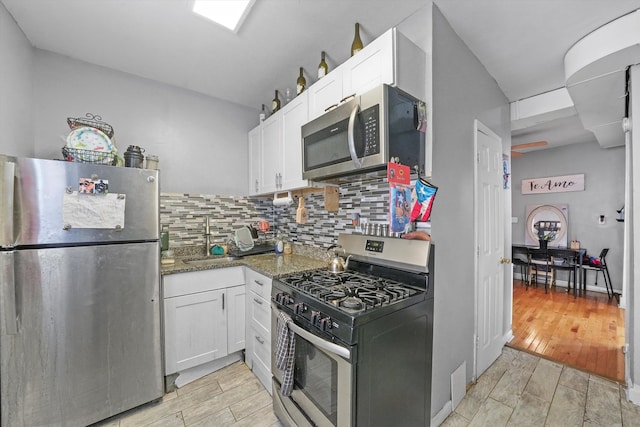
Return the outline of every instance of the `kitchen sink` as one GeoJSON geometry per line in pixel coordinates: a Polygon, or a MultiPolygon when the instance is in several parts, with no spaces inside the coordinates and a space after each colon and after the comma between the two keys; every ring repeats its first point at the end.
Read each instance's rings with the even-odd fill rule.
{"type": "Polygon", "coordinates": [[[212,265],[222,263],[226,263],[240,259],[239,257],[227,256],[228,257],[214,258],[206,258],[187,260],[182,261],[186,264],[193,265],[212,265]]]}

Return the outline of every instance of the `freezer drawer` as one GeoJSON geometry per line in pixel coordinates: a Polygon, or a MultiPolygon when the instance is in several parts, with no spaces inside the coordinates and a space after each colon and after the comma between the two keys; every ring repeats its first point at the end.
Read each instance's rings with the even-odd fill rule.
{"type": "Polygon", "coordinates": [[[14,286],[2,286],[1,309],[14,307],[16,318],[0,316],[0,342],[1,426],[14,427],[42,425],[53,426],[85,426],[163,396],[163,376],[161,359],[159,277],[159,243],[148,243],[23,250],[0,253],[0,266],[3,278],[15,277],[14,286]],[[10,323],[16,319],[15,328],[10,323]]]}

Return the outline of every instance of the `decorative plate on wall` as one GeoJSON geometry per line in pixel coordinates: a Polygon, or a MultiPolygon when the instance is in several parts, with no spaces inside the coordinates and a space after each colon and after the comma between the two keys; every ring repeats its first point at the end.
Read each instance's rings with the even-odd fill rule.
{"type": "Polygon", "coordinates": [[[555,237],[548,242],[548,246],[559,247],[567,247],[568,225],[568,204],[557,204],[553,205],[526,205],[525,242],[526,245],[539,246],[538,234],[538,230],[542,229],[545,234],[551,233],[555,233],[555,237]]]}

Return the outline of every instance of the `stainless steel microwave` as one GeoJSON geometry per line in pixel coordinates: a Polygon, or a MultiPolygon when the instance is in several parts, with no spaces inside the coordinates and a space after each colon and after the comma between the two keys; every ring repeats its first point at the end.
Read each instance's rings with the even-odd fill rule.
{"type": "Polygon", "coordinates": [[[412,172],[416,166],[424,173],[425,163],[425,141],[424,132],[419,129],[424,118],[420,112],[424,110],[424,105],[421,101],[397,88],[386,85],[381,85],[370,91],[354,98],[304,125],[302,129],[303,178],[319,181],[350,175],[365,173],[384,169],[391,159],[411,167],[412,172]]]}

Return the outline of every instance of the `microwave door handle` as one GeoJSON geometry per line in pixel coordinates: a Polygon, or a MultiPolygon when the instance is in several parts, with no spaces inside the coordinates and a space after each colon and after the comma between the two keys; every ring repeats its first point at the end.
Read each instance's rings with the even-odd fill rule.
{"type": "Polygon", "coordinates": [[[351,158],[356,168],[362,168],[362,159],[358,158],[356,151],[355,144],[355,121],[357,116],[360,111],[360,107],[357,103],[353,109],[350,115],[348,126],[348,145],[351,158]]]}

